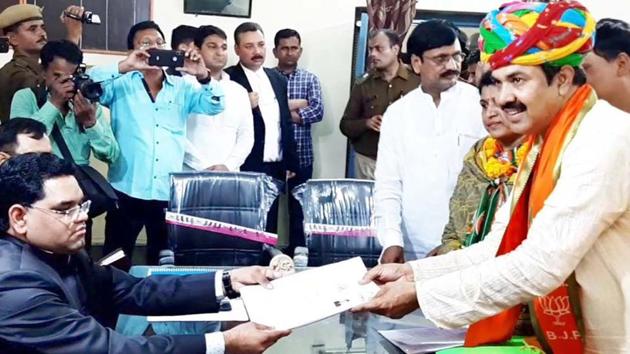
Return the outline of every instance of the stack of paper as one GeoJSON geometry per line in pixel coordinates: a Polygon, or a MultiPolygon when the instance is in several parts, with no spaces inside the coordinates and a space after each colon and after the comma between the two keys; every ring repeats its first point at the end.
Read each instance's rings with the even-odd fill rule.
{"type": "Polygon", "coordinates": [[[380,334],[406,354],[411,354],[432,353],[440,350],[457,347],[463,345],[467,329],[448,330],[431,327],[421,327],[417,328],[394,330],[389,330],[379,331],[380,334]]]}

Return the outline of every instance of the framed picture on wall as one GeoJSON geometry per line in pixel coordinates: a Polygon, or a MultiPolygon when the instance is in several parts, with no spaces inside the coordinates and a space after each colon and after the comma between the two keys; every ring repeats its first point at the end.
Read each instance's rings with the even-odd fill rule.
{"type": "Polygon", "coordinates": [[[184,0],[184,13],[194,14],[213,15],[250,18],[251,14],[251,0],[184,0]]]}

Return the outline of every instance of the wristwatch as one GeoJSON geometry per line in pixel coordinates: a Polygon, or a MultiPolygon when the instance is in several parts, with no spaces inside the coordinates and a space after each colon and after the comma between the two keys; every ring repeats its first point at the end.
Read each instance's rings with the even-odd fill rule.
{"type": "Polygon", "coordinates": [[[231,276],[230,272],[223,272],[222,279],[223,286],[224,290],[224,294],[230,299],[234,299],[239,297],[239,294],[233,289],[232,285],[231,276]]]}
{"type": "Polygon", "coordinates": [[[198,82],[203,85],[210,83],[212,78],[210,70],[207,70],[208,75],[207,78],[200,80],[198,78],[198,82]]]}

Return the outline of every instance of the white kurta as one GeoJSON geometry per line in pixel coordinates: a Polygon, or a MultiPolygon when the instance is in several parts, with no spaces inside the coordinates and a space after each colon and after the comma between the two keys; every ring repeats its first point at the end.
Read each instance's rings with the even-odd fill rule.
{"type": "Polygon", "coordinates": [[[630,353],[630,116],[600,100],[586,116],[562,158],[560,176],[554,189],[532,223],[527,239],[513,252],[499,257],[495,255],[509,218],[509,203],[505,204],[497,213],[493,227],[484,242],[445,255],[412,262],[417,283],[418,301],[426,317],[441,327],[457,327],[473,323],[515,305],[549,293],[560,285],[574,270],[581,289],[580,295],[586,330],[586,353],[630,353]]]}
{"type": "Polygon", "coordinates": [[[201,114],[191,114],[187,122],[187,132],[186,151],[184,161],[185,167],[195,170],[204,170],[211,166],[223,164],[231,171],[238,171],[251,151],[254,141],[253,117],[248,94],[246,90],[236,82],[231,81],[227,73],[222,73],[222,78],[217,84],[223,89],[225,100],[225,108],[223,112],[213,116],[201,114]]]}
{"type": "Polygon", "coordinates": [[[241,65],[244,71],[252,90],[258,94],[258,106],[262,115],[265,127],[265,142],[263,152],[263,162],[276,162],[282,160],[281,132],[280,109],[279,103],[268,76],[262,67],[255,72],[241,65]]]}
{"type": "Polygon", "coordinates": [[[441,95],[441,103],[436,107],[431,96],[417,88],[395,102],[385,112],[381,128],[375,177],[374,212],[378,238],[384,249],[393,245],[404,246],[406,260],[421,258],[440,242],[443,229],[448,220],[450,198],[463,165],[463,158],[476,141],[487,134],[482,124],[480,98],[476,87],[459,82],[441,95]]]}

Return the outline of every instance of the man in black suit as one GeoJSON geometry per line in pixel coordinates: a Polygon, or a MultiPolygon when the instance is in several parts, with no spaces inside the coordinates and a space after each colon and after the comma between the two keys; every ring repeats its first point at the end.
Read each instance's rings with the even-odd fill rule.
{"type": "Polygon", "coordinates": [[[220,297],[236,297],[241,286],[258,283],[266,284],[273,274],[261,267],[241,268],[228,273],[220,272],[200,275],[135,278],[115,268],[93,264],[83,249],[87,216],[90,202],[86,200],[73,174],[74,170],[71,164],[49,153],[27,153],[10,158],[0,166],[0,307],[0,353],[31,353],[80,354],[92,353],[125,354],[156,353],[206,354],[211,353],[261,353],[281,337],[288,335],[289,331],[276,331],[250,323],[236,327],[228,331],[194,336],[172,336],[126,337],[104,326],[114,312],[141,315],[171,315],[218,311],[220,297]]]}
{"type": "MultiPolygon", "coordinates": [[[[293,177],[299,166],[297,153],[287,95],[287,82],[285,77],[275,70],[262,67],[265,61],[266,51],[263,29],[257,23],[245,22],[238,26],[234,33],[235,43],[235,51],[239,58],[239,63],[225,70],[229,74],[231,79],[244,87],[249,93],[253,116],[255,141],[251,152],[241,167],[241,171],[248,171],[261,172],[285,182],[289,178],[293,177]]],[[[267,221],[267,232],[277,232],[278,204],[277,199],[269,210],[267,221]]]]}

